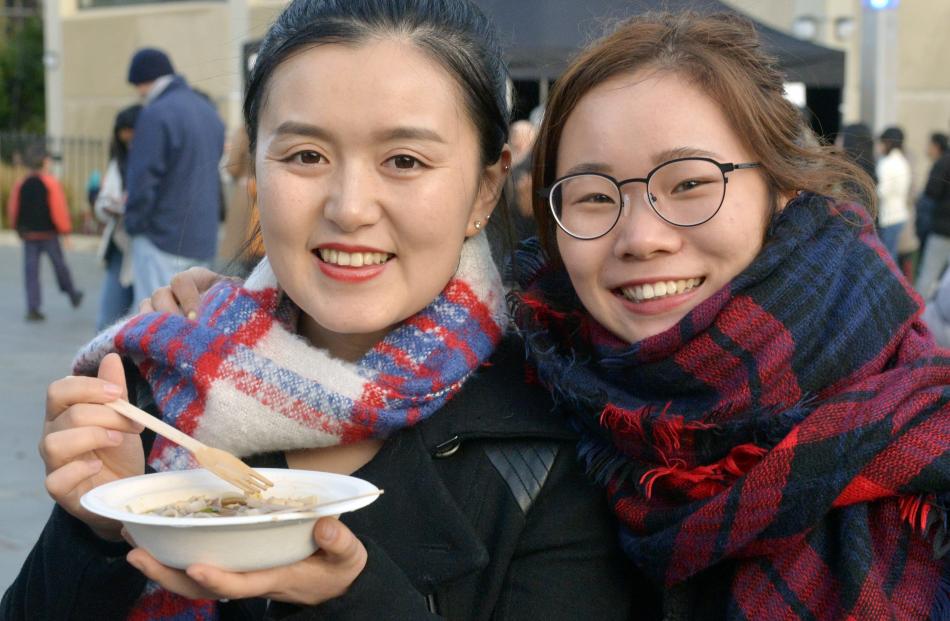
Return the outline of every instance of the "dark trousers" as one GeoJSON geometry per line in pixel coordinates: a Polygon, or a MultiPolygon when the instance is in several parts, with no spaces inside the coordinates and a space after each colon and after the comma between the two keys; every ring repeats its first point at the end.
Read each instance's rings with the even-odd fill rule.
{"type": "Polygon", "coordinates": [[[24,273],[28,310],[39,312],[41,301],[41,292],[39,276],[39,263],[41,254],[44,253],[48,255],[53,265],[57,282],[60,290],[71,297],[77,294],[62,252],[58,236],[50,239],[30,240],[24,240],[24,273]]]}

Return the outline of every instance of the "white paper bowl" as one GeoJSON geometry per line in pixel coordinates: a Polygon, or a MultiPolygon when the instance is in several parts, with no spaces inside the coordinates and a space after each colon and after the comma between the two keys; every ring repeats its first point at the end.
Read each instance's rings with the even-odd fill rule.
{"type": "MultiPolygon", "coordinates": [[[[137,544],[165,565],[183,570],[194,563],[203,563],[233,571],[251,571],[289,564],[306,558],[317,550],[312,531],[316,520],[326,515],[337,515],[364,507],[375,500],[375,496],[361,498],[305,513],[294,512],[269,515],[205,518],[174,518],[136,513],[199,495],[234,493],[237,489],[204,469],[195,469],[142,475],[108,483],[86,493],[81,499],[82,506],[93,513],[122,522],[137,544]]],[[[275,484],[263,495],[286,498],[316,496],[319,503],[375,492],[377,488],[368,482],[354,477],[306,470],[259,468],[260,472],[275,484]]]]}

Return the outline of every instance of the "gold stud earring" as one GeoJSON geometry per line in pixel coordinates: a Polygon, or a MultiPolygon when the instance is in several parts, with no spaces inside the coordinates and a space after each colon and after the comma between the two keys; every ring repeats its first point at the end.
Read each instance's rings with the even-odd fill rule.
{"type": "Polygon", "coordinates": [[[482,225],[481,224],[480,220],[476,220],[474,223],[474,227],[476,231],[479,231],[480,230],[482,225]]]}

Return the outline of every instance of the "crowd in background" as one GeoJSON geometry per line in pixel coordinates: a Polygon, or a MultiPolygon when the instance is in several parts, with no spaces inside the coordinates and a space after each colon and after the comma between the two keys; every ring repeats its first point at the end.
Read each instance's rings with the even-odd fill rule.
{"type": "Polygon", "coordinates": [[[863,123],[844,125],[838,137],[837,144],[847,156],[859,164],[875,185],[877,192],[876,224],[883,243],[908,280],[928,303],[925,318],[940,344],[950,346],[950,276],[945,277],[950,256],[950,156],[947,133],[935,132],[930,135],[926,150],[929,170],[925,184],[914,196],[912,168],[905,155],[904,132],[899,126],[888,127],[875,139],[869,127],[863,123]]]}
{"type": "MultiPolygon", "coordinates": [[[[88,200],[103,233],[98,255],[105,269],[96,324],[97,332],[129,313],[154,289],[167,283],[173,274],[194,265],[218,265],[234,271],[247,271],[263,253],[254,206],[247,188],[250,170],[247,135],[243,125],[232,132],[224,149],[223,126],[208,97],[175,74],[170,58],[161,50],[145,48],[133,58],[128,79],[140,94],[141,102],[121,110],[116,117],[110,144],[110,160],[103,176],[94,170],[87,183],[88,200]],[[147,120],[161,107],[191,111],[193,131],[180,131],[183,137],[208,143],[200,157],[180,143],[176,148],[178,153],[192,152],[191,157],[154,161],[166,146],[154,142],[163,135],[152,130],[140,138],[135,159],[130,157],[132,141],[143,106],[156,101],[170,85],[183,90],[185,102],[170,103],[168,97],[152,108],[147,120]],[[132,185],[133,223],[138,241],[135,245],[127,229],[126,204],[130,196],[128,174],[130,166],[134,167],[132,185]],[[138,271],[133,267],[133,245],[139,248],[138,271]]],[[[877,189],[875,223],[884,245],[923,298],[936,302],[938,289],[950,260],[950,157],[947,133],[932,132],[926,148],[929,170],[924,188],[914,189],[912,167],[905,153],[903,128],[891,125],[875,137],[867,123],[844,124],[834,141],[843,154],[859,164],[877,189]]],[[[544,109],[539,105],[524,119],[513,121],[511,129],[512,167],[509,215],[488,228],[496,261],[506,263],[509,251],[519,242],[537,233],[532,214],[531,154],[544,109]]],[[[33,243],[25,259],[26,318],[32,322],[46,319],[39,307],[38,256],[33,243]]],[[[82,293],[72,292],[64,259],[50,251],[59,286],[77,307],[82,293]]],[[[166,112],[163,121],[146,121],[146,128],[179,123],[177,116],[166,112]]],[[[929,315],[931,323],[944,316],[934,310],[929,315]]],[[[24,226],[22,217],[19,224],[11,220],[15,230],[24,226]]],[[[40,211],[52,209],[41,204],[40,211]]]]}

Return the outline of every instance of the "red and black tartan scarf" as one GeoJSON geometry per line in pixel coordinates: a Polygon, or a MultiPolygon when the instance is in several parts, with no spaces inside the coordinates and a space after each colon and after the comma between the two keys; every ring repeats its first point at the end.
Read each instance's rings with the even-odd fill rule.
{"type": "Polygon", "coordinates": [[[525,336],[540,379],[571,413],[583,437],[581,453],[594,477],[605,485],[621,525],[621,544],[631,559],[665,591],[667,614],[698,619],[948,619],[947,508],[950,492],[950,352],[938,349],[920,319],[921,301],[888,257],[863,208],[834,205],[823,197],[802,194],[775,219],[767,245],[748,268],[668,331],[632,345],[621,342],[584,313],[564,271],[550,266],[536,246],[524,250],[528,271],[511,301],[515,321],[525,336]]]}

